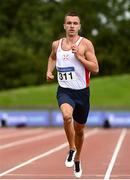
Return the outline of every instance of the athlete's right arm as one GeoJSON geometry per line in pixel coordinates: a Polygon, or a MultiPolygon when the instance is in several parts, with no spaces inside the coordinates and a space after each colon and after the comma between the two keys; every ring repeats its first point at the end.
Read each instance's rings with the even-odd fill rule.
{"type": "Polygon", "coordinates": [[[50,55],[48,59],[48,63],[46,77],[47,81],[53,80],[54,78],[53,72],[55,68],[56,64],[56,57],[57,43],[58,45],[57,41],[54,41],[52,44],[52,50],[50,55]]]}

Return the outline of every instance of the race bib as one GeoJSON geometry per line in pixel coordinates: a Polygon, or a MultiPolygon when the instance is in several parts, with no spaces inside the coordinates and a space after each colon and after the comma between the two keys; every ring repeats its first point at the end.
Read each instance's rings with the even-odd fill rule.
{"type": "Polygon", "coordinates": [[[65,67],[63,68],[59,67],[57,68],[58,76],[58,80],[61,81],[67,81],[76,80],[76,76],[74,67],[65,67]]]}

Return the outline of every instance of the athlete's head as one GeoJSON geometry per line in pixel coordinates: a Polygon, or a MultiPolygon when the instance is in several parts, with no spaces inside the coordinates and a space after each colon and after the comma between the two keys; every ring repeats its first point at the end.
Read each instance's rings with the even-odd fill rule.
{"type": "Polygon", "coordinates": [[[78,33],[81,27],[80,21],[80,17],[79,16],[76,12],[72,11],[70,12],[69,12],[65,15],[64,22],[64,28],[68,34],[69,35],[73,35],[78,33]]]}
{"type": "Polygon", "coordinates": [[[80,23],[80,18],[79,14],[75,11],[71,11],[67,13],[66,12],[64,19],[64,24],[66,22],[66,18],[69,16],[73,17],[77,17],[79,20],[80,23]]]}

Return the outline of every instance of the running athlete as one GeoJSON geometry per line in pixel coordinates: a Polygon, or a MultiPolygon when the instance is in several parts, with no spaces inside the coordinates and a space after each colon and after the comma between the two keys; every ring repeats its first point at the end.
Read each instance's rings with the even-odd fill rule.
{"type": "Polygon", "coordinates": [[[74,166],[74,175],[78,178],[80,178],[82,174],[81,159],[81,152],[84,139],[84,129],[87,119],[89,111],[90,104],[89,103],[89,87],[90,73],[98,73],[99,69],[98,62],[95,53],[93,45],[91,41],[79,35],[79,31],[81,27],[80,20],[79,16],[74,12],[70,12],[65,15],[64,22],[64,29],[66,33],[65,37],[55,41],[52,44],[52,50],[48,60],[48,65],[46,77],[48,82],[49,81],[54,79],[53,72],[56,66],[58,83],[59,85],[57,91],[57,98],[59,106],[63,116],[64,122],[64,127],[66,135],[69,145],[69,151],[65,160],[66,167],[70,167],[74,166]]]}

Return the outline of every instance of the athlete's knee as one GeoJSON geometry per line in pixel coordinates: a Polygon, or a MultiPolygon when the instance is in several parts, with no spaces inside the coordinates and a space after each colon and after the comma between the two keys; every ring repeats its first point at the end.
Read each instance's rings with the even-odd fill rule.
{"type": "Polygon", "coordinates": [[[65,112],[63,115],[64,123],[71,123],[72,119],[72,115],[68,112],[65,112]]]}

